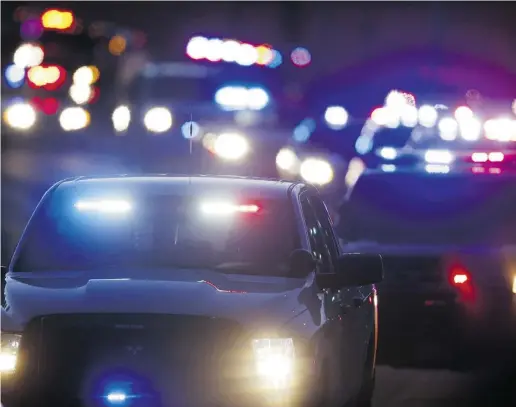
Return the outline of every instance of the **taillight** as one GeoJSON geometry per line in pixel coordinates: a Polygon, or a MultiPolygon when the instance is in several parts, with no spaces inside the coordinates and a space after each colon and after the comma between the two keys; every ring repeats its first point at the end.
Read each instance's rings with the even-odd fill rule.
{"type": "Polygon", "coordinates": [[[468,270],[464,266],[456,265],[450,268],[449,277],[449,281],[451,285],[457,289],[462,300],[474,300],[474,288],[472,279],[471,275],[468,270]]]}

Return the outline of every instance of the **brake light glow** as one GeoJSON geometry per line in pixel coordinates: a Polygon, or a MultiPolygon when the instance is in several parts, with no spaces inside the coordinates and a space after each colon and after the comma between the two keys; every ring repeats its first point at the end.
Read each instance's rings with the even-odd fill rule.
{"type": "Polygon", "coordinates": [[[469,278],[467,274],[463,273],[457,273],[453,275],[453,283],[457,285],[464,284],[468,282],[469,278]]]}
{"type": "Polygon", "coordinates": [[[449,281],[451,285],[457,289],[460,295],[460,300],[471,301],[475,299],[475,292],[471,276],[469,272],[464,267],[456,265],[450,269],[449,277],[449,281]]]}
{"type": "Polygon", "coordinates": [[[256,213],[261,209],[256,205],[251,204],[249,205],[236,205],[231,203],[223,202],[208,202],[201,205],[201,211],[206,214],[227,215],[237,213],[256,213]]]}

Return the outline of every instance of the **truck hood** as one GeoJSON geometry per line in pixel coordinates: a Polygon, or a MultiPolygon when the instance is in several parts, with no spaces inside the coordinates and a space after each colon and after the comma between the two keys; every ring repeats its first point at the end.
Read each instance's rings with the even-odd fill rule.
{"type": "Polygon", "coordinates": [[[289,278],[253,276],[226,274],[209,270],[168,270],[126,270],[122,272],[54,272],[8,273],[6,287],[7,315],[12,324],[22,326],[35,317],[42,315],[80,313],[144,313],[198,315],[210,316],[231,319],[245,325],[254,325],[261,328],[286,324],[308,309],[302,302],[302,292],[309,290],[313,282],[313,276],[305,280],[289,278]]]}

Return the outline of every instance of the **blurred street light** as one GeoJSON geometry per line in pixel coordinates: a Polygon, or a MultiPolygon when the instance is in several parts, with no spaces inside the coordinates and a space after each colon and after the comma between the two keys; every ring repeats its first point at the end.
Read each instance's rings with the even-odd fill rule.
{"type": "Polygon", "coordinates": [[[263,88],[248,88],[240,86],[227,86],[219,89],[215,94],[215,102],[222,108],[226,110],[243,110],[247,109],[254,110],[263,110],[269,103],[269,95],[263,88]]]}
{"type": "Polygon", "coordinates": [[[118,107],[113,111],[112,118],[113,126],[116,132],[123,132],[127,130],[130,124],[131,116],[130,109],[126,106],[123,105],[118,107]]]}
{"type": "Polygon", "coordinates": [[[247,139],[243,135],[236,133],[223,133],[218,136],[215,141],[213,147],[213,151],[216,155],[225,160],[230,161],[237,161],[243,159],[248,153],[250,149],[249,143],[247,139]]]}
{"type": "Polygon", "coordinates": [[[172,127],[173,121],[172,115],[169,109],[165,107],[153,107],[147,111],[144,117],[144,124],[148,131],[155,133],[162,133],[168,131],[172,127]]]}
{"type": "Polygon", "coordinates": [[[78,68],[73,75],[73,81],[75,84],[86,85],[91,85],[95,83],[99,79],[100,73],[99,69],[94,66],[83,66],[78,68]]]}
{"type": "Polygon", "coordinates": [[[438,113],[436,109],[432,106],[428,105],[424,105],[419,108],[418,115],[418,120],[421,126],[428,128],[435,127],[438,117],[438,113]]]}
{"type": "Polygon", "coordinates": [[[122,55],[125,51],[126,50],[127,42],[125,38],[120,35],[116,35],[110,39],[108,46],[109,52],[113,55],[118,56],[122,55]]]}
{"type": "Polygon", "coordinates": [[[61,126],[64,131],[74,131],[82,129],[88,126],[90,122],[90,113],[81,107],[69,107],[62,111],[59,117],[59,121],[61,126]]]}
{"type": "Polygon", "coordinates": [[[7,66],[5,73],[5,77],[7,82],[9,86],[13,88],[17,88],[23,85],[25,78],[25,70],[22,68],[14,64],[7,66]]]}
{"type": "Polygon", "coordinates": [[[326,122],[330,128],[334,130],[338,130],[343,129],[346,125],[349,119],[349,115],[345,108],[340,106],[331,106],[326,109],[324,116],[326,122]]]}
{"type": "Polygon", "coordinates": [[[44,56],[44,52],[41,46],[34,44],[30,43],[26,43],[19,46],[16,50],[13,57],[13,61],[16,66],[23,69],[39,65],[43,62],[44,56]]]}
{"type": "Polygon", "coordinates": [[[330,163],[325,160],[316,158],[308,158],[301,163],[300,172],[301,177],[307,182],[314,184],[321,185],[325,185],[329,183],[333,180],[334,174],[333,168],[330,163]]]}
{"type": "Polygon", "coordinates": [[[17,103],[7,107],[4,112],[3,117],[7,125],[14,129],[23,130],[27,130],[34,126],[36,122],[37,116],[35,109],[31,105],[27,103],[17,103]]]}
{"type": "Polygon", "coordinates": [[[75,83],[70,87],[69,92],[70,97],[76,104],[80,105],[87,104],[91,100],[94,95],[94,91],[93,91],[92,87],[86,84],[79,84],[75,83]]]}
{"type": "Polygon", "coordinates": [[[284,171],[293,172],[297,169],[298,163],[298,158],[296,154],[292,149],[288,148],[282,148],[278,153],[276,157],[276,164],[279,169],[284,171]]]}

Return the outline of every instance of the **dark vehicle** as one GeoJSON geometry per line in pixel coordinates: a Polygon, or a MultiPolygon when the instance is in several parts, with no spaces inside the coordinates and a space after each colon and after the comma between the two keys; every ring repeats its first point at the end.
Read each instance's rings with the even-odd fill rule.
{"type": "Polygon", "coordinates": [[[105,178],[79,178],[58,183],[45,194],[23,234],[6,276],[6,308],[2,310],[2,376],[3,406],[93,406],[110,405],[195,407],[209,405],[280,406],[313,405],[315,400],[326,406],[370,406],[374,385],[377,338],[376,283],[382,280],[383,267],[379,255],[342,255],[326,208],[316,190],[300,183],[230,177],[184,176],[121,177],[105,178]]]}
{"type": "MultiPolygon", "coordinates": [[[[392,344],[400,350],[399,338],[412,339],[426,358],[437,356],[421,345],[448,341],[458,345],[459,351],[478,344],[510,342],[514,332],[516,285],[516,177],[514,173],[474,174],[470,172],[439,174],[412,171],[387,173],[366,170],[350,192],[340,210],[340,220],[337,228],[345,252],[381,253],[385,269],[385,280],[379,285],[380,323],[390,327],[383,330],[381,343],[392,344]]],[[[457,351],[457,346],[443,349],[457,351]]]]}

